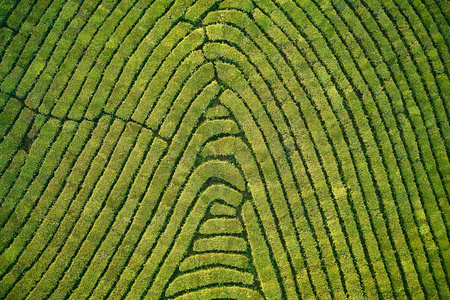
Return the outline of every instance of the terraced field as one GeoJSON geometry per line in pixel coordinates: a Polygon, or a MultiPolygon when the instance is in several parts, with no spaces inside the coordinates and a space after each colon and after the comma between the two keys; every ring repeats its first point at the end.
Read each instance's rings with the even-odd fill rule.
{"type": "Polygon", "coordinates": [[[450,106],[449,1],[437,0],[1,0],[0,11],[0,299],[444,299],[450,299],[450,106]]]}

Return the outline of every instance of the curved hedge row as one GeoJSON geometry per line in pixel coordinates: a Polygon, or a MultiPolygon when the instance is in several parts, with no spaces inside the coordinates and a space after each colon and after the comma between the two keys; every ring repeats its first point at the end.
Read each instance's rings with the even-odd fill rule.
{"type": "Polygon", "coordinates": [[[449,23],[450,7],[446,1],[366,0],[217,0],[97,0],[93,1],[4,0],[0,7],[0,299],[140,299],[249,299],[392,299],[450,299],[450,82],[449,23]]]}

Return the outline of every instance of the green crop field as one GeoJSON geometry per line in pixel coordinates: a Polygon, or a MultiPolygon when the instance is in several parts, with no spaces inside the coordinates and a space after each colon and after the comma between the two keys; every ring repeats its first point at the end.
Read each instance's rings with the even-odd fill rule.
{"type": "Polygon", "coordinates": [[[450,299],[450,1],[439,0],[0,0],[0,299],[186,299],[450,299]]]}

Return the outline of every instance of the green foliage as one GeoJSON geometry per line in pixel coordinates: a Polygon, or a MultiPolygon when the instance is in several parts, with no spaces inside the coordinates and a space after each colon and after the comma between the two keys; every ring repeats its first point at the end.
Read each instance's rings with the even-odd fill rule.
{"type": "Polygon", "coordinates": [[[205,222],[202,225],[199,229],[199,233],[208,235],[215,234],[237,234],[242,232],[242,228],[240,222],[236,219],[230,219],[219,218],[215,219],[209,219],[205,222]]]}
{"type": "Polygon", "coordinates": [[[222,215],[229,216],[235,216],[236,214],[236,210],[233,208],[229,206],[218,203],[214,203],[212,207],[210,208],[210,212],[212,215],[216,215],[218,216],[222,215]]]}
{"type": "Polygon", "coordinates": [[[221,298],[254,299],[450,299],[450,126],[448,28],[448,5],[441,1],[359,1],[273,1],[139,0],[47,1],[0,1],[0,298],[11,299],[161,299],[200,299],[221,298]]]}

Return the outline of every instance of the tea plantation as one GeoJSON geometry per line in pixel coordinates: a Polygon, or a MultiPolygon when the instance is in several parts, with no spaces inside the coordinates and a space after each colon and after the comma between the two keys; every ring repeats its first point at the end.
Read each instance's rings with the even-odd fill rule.
{"type": "Polygon", "coordinates": [[[450,299],[450,25],[450,1],[440,0],[0,0],[0,299],[450,299]]]}

